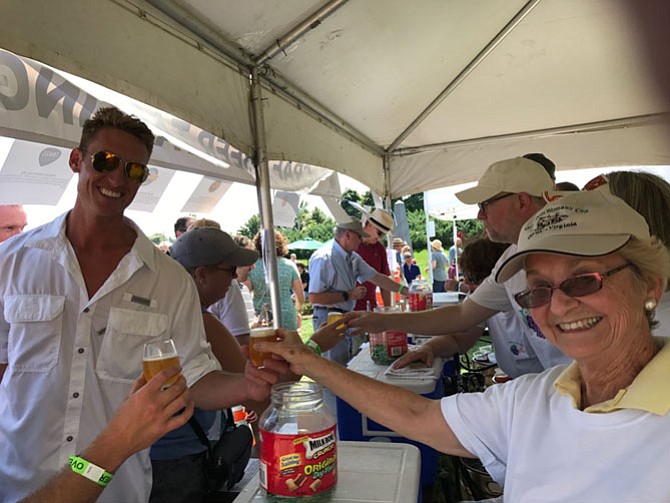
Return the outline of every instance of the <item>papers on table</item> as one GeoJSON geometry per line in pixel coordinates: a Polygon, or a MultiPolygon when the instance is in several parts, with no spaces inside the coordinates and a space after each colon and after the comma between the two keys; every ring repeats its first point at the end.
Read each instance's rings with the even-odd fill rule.
{"type": "Polygon", "coordinates": [[[436,369],[432,367],[427,368],[423,362],[413,362],[413,363],[401,369],[395,369],[392,365],[388,367],[384,373],[385,376],[406,379],[433,379],[437,376],[436,369]]]}

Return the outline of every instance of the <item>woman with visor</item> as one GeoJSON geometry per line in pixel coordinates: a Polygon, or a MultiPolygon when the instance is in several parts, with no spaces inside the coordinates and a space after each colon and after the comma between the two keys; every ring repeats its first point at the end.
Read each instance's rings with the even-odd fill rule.
{"type": "Polygon", "coordinates": [[[667,454],[669,449],[670,407],[670,347],[665,338],[653,339],[654,312],[670,275],[670,260],[666,246],[650,234],[644,218],[607,190],[572,193],[547,205],[522,227],[517,252],[506,261],[495,280],[503,281],[524,267],[527,277],[527,290],[517,293],[517,303],[529,309],[548,340],[575,361],[568,366],[559,366],[488,388],[484,393],[469,393],[433,400],[344,369],[320,358],[301,343],[296,334],[284,331],[283,343],[264,343],[261,350],[270,350],[289,362],[294,372],[306,374],[373,419],[405,437],[420,441],[444,453],[480,459],[493,478],[503,486],[505,502],[537,502],[670,501],[667,454]]]}

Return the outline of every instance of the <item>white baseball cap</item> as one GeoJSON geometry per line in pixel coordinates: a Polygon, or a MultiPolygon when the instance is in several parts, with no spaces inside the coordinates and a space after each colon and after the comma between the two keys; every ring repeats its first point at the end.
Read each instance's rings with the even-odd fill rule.
{"type": "Polygon", "coordinates": [[[554,182],[541,164],[533,160],[521,156],[493,163],[479,180],[477,186],[459,192],[454,195],[465,204],[478,204],[502,193],[527,193],[533,196],[541,197],[543,193],[554,189],[554,182]]]}
{"type": "Polygon", "coordinates": [[[562,197],[547,205],[533,216],[522,228],[519,238],[517,252],[506,260],[498,270],[496,277],[497,283],[503,283],[523,268],[525,257],[533,253],[548,253],[579,256],[600,256],[612,253],[624,246],[633,237],[644,240],[650,239],[649,228],[644,218],[621,199],[611,194],[606,186],[601,189],[579,192],[568,192],[562,197]]]}

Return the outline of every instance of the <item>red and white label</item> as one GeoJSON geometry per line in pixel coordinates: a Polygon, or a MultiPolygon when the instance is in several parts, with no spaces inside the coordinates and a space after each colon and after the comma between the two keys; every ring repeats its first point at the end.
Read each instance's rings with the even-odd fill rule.
{"type": "Polygon", "coordinates": [[[308,496],[323,492],[333,487],[337,480],[336,425],[317,433],[291,435],[272,433],[261,429],[260,457],[261,485],[269,494],[294,497],[308,496]]]}
{"type": "Polygon", "coordinates": [[[419,311],[428,310],[432,309],[433,305],[433,296],[432,292],[410,292],[408,298],[409,296],[409,307],[410,311],[419,311]]]}

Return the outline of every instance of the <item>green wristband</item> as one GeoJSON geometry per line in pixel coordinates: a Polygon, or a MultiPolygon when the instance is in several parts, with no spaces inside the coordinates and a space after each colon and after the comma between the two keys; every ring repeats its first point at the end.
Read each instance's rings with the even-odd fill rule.
{"type": "Polygon", "coordinates": [[[102,486],[107,486],[112,479],[114,475],[78,456],[69,456],[69,463],[72,471],[102,486]]]}
{"type": "Polygon", "coordinates": [[[317,356],[321,356],[322,355],[322,351],[318,343],[311,339],[309,339],[306,344],[317,356]]]}

